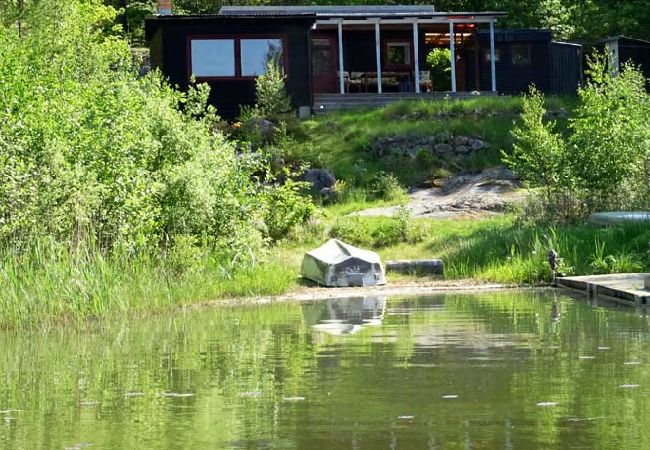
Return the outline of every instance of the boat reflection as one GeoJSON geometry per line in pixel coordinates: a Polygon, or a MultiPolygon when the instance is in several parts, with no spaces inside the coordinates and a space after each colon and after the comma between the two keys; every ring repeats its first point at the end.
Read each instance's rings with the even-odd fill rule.
{"type": "Polygon", "coordinates": [[[353,298],[333,299],[325,301],[320,316],[312,327],[314,330],[332,335],[340,335],[353,334],[367,327],[381,325],[386,309],[386,297],[364,297],[362,298],[353,298]]]}

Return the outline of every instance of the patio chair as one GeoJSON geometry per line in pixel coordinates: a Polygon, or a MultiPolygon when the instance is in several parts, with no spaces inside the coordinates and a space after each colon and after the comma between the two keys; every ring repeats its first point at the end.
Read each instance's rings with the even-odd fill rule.
{"type": "Polygon", "coordinates": [[[421,92],[430,92],[432,91],[432,87],[431,72],[429,71],[420,71],[419,74],[421,92]]]}

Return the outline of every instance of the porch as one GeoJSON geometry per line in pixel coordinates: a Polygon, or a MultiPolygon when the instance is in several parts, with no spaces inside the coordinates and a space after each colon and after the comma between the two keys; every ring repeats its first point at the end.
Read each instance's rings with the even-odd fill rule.
{"type": "Polygon", "coordinates": [[[497,93],[495,63],[498,58],[495,54],[494,24],[499,13],[432,13],[422,16],[389,18],[377,17],[317,19],[310,33],[311,57],[311,85],[314,111],[379,106],[398,100],[417,98],[467,97],[472,93],[493,94],[497,93]],[[427,61],[427,55],[435,49],[446,49],[450,67],[445,74],[433,69],[427,61]],[[481,45],[477,35],[480,29],[489,36],[489,46],[481,45]]]}

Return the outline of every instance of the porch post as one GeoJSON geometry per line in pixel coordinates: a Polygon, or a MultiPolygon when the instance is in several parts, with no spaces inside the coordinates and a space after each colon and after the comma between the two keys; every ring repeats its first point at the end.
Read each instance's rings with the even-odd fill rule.
{"type": "Polygon", "coordinates": [[[340,93],[342,96],[345,92],[344,77],[343,48],[342,39],[343,35],[342,30],[342,20],[338,20],[338,44],[339,66],[339,81],[340,93]]]}
{"type": "Polygon", "coordinates": [[[497,89],[496,85],[495,54],[494,24],[494,22],[492,19],[490,22],[490,51],[491,73],[491,88],[494,93],[497,89]]]}
{"type": "Polygon", "coordinates": [[[420,94],[420,88],[419,55],[419,37],[418,22],[416,18],[413,23],[414,60],[415,82],[415,92],[420,94]]]}
{"type": "Polygon", "coordinates": [[[375,36],[376,58],[377,82],[377,91],[380,95],[382,92],[382,85],[381,62],[381,51],[380,28],[380,21],[378,18],[375,24],[375,36]]]}
{"type": "Polygon", "coordinates": [[[457,90],[456,81],[456,67],[455,46],[454,23],[455,22],[451,21],[449,23],[450,47],[450,53],[451,65],[451,90],[454,94],[457,90]]]}

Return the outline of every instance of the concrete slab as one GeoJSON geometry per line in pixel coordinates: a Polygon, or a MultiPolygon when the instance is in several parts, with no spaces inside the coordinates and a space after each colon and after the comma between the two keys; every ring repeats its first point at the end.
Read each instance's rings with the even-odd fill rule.
{"type": "Polygon", "coordinates": [[[592,297],[602,297],[627,304],[645,306],[650,306],[650,290],[644,290],[644,281],[646,277],[650,277],[650,273],[627,273],[623,274],[592,275],[584,276],[562,277],[557,278],[557,285],[569,289],[576,291],[581,291],[592,297]]]}

